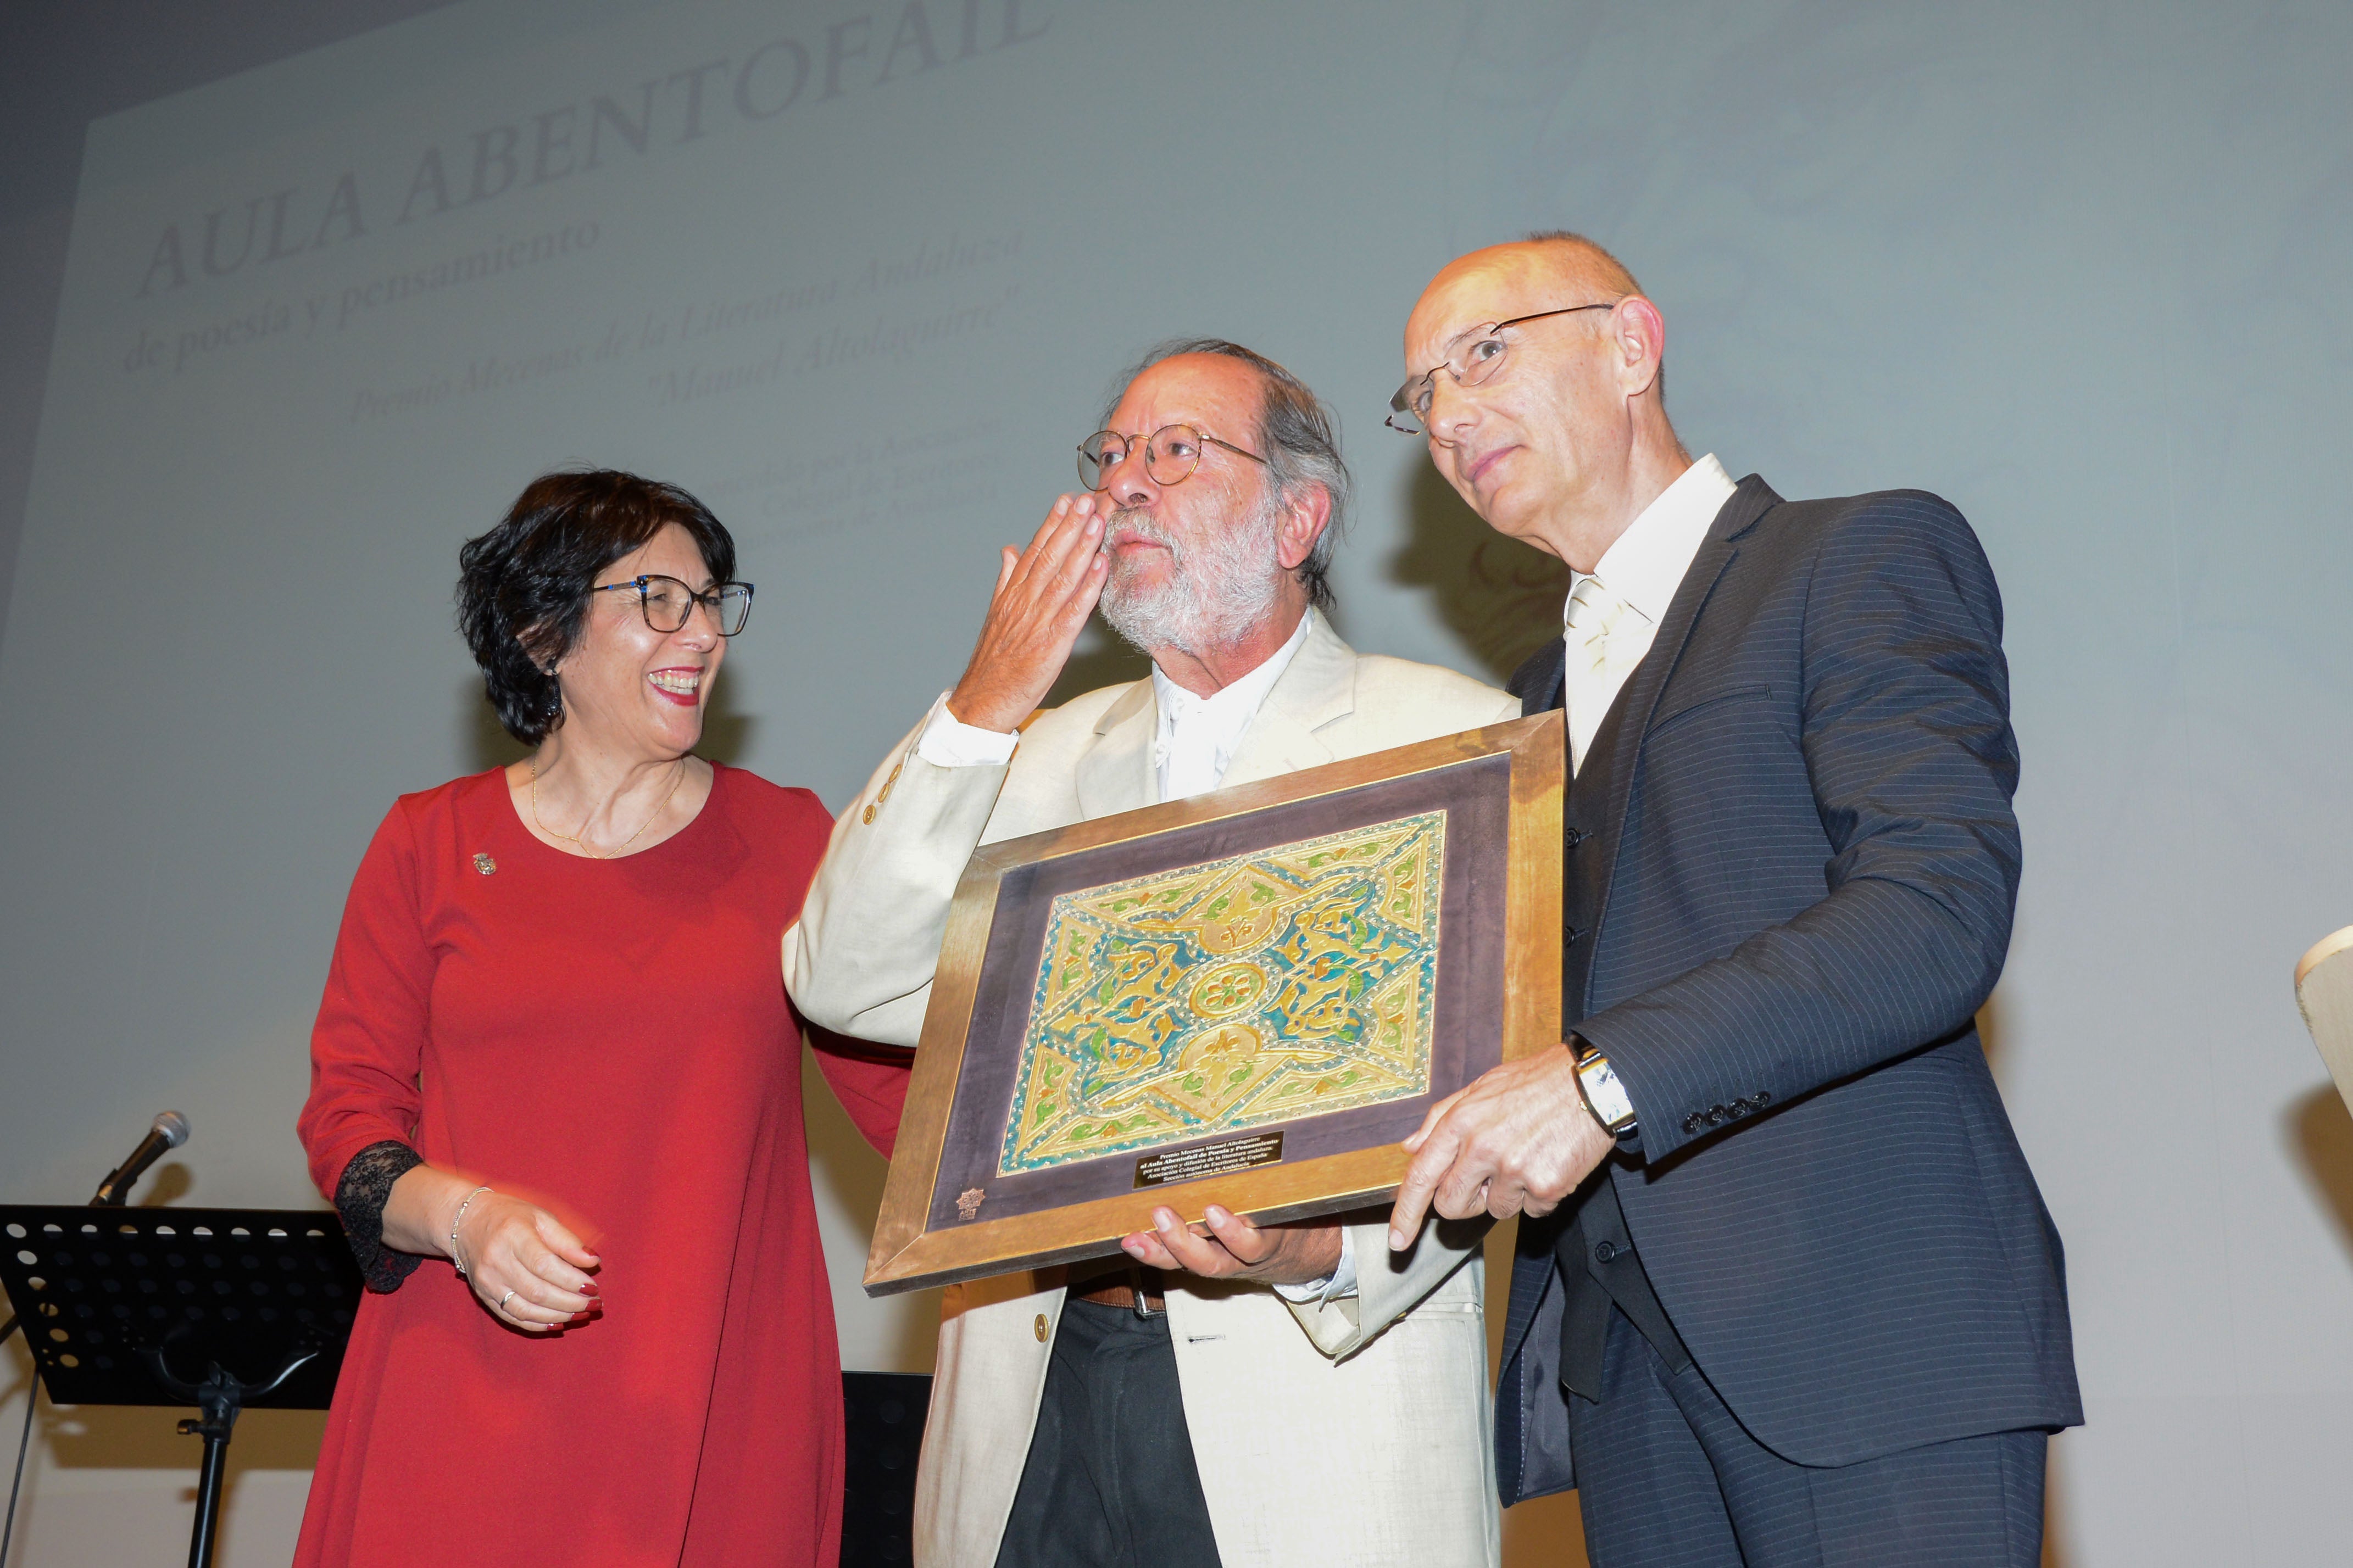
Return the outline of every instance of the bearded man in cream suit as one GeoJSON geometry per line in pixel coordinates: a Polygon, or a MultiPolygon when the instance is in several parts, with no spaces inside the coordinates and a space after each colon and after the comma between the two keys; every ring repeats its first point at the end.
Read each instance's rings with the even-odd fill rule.
{"type": "MultiPolygon", "coordinates": [[[[976,651],[958,682],[883,763],[840,823],[783,954],[788,989],[810,1020],[871,1040],[916,1044],[955,886],[976,846],[1513,719],[1517,699],[1438,668],[1355,653],[1321,614],[1348,484],[1328,412],[1282,367],[1231,342],[1199,340],[1162,345],[1139,368],[1081,456],[1091,493],[1060,497],[1025,552],[1007,550],[976,651]],[[1151,679],[1092,691],[1031,720],[1098,603],[1111,625],[1154,659],[1151,679]]],[[[1499,1558],[1477,1226],[1434,1222],[1398,1253],[1387,1245],[1386,1211],[1263,1228],[1213,1205],[1198,1230],[1164,1207],[1118,1259],[1003,1277],[948,1289],[918,1485],[916,1561],[936,1567],[1341,1563],[1494,1564],[1499,1558]]]]}

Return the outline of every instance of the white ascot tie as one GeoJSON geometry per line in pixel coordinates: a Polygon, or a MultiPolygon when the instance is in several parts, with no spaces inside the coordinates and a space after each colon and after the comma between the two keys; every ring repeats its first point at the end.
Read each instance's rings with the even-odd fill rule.
{"type": "Polygon", "coordinates": [[[1648,635],[1617,635],[1651,630],[1646,617],[1594,575],[1583,575],[1576,583],[1566,609],[1565,699],[1572,771],[1580,769],[1588,750],[1631,667],[1648,651],[1648,635]]]}

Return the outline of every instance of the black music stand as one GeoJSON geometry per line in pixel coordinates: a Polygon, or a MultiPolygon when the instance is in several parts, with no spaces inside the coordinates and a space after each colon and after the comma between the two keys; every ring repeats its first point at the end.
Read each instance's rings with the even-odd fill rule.
{"type": "Polygon", "coordinates": [[[176,1208],[132,1209],[53,1205],[0,1205],[0,1280],[22,1317],[38,1375],[53,1405],[195,1405],[203,1415],[180,1423],[179,1431],[205,1439],[189,1568],[209,1568],[213,1557],[227,1444],[242,1408],[324,1409],[329,1405],[364,1285],[341,1225],[332,1212],[176,1208]]]}

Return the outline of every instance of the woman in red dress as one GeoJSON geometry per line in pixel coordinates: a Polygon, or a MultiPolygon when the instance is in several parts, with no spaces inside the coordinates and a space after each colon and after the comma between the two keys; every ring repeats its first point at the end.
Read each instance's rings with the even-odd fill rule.
{"type": "MultiPolygon", "coordinates": [[[[824,1564],[838,1559],[843,1476],[841,1393],[831,1302],[810,1191],[800,1098],[799,1029],[779,983],[777,950],[825,845],[830,818],[817,798],[691,756],[728,644],[750,609],[727,531],[691,495],[623,473],[554,474],[533,483],[501,525],[461,551],[460,619],[503,725],[536,751],[526,762],[401,798],[374,837],[352,888],[312,1042],[312,1090],[299,1124],[315,1181],[338,1206],[373,1289],[358,1312],[303,1522],[297,1563],[824,1564]]],[[[820,1065],[868,1136],[886,1150],[906,1080],[902,1062],[820,1041],[820,1065]]]]}

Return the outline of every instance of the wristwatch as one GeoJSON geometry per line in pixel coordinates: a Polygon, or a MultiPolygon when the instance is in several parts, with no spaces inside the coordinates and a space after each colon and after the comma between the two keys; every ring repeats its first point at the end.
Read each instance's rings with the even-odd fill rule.
{"type": "Polygon", "coordinates": [[[1589,1047],[1577,1061],[1576,1074],[1579,1089],[1588,1110],[1614,1140],[1624,1141],[1638,1131],[1633,1104],[1606,1056],[1589,1047]]]}

